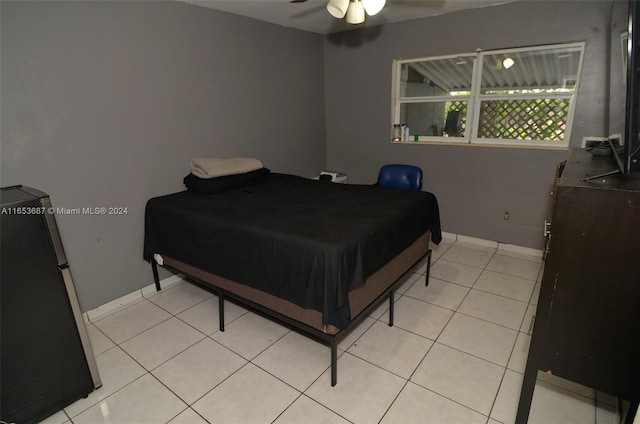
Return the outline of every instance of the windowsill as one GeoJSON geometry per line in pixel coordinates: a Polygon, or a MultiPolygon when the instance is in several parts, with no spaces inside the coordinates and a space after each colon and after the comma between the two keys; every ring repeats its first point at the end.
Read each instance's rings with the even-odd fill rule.
{"type": "Polygon", "coordinates": [[[391,141],[391,144],[412,145],[441,145],[463,147],[479,147],[523,149],[544,150],[564,151],[568,151],[570,147],[568,146],[559,146],[537,145],[500,144],[486,143],[470,143],[461,141],[459,142],[437,141],[391,141]]]}

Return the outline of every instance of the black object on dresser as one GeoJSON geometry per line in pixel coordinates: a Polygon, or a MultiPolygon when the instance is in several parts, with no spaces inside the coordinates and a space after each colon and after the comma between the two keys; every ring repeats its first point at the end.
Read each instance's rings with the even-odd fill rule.
{"type": "Polygon", "coordinates": [[[20,424],[38,422],[88,394],[101,385],[100,379],[62,244],[48,195],[30,187],[16,186],[0,189],[0,260],[1,370],[0,379],[1,399],[0,422],[20,424]]]}
{"type": "Polygon", "coordinates": [[[581,181],[586,177],[603,173],[612,167],[612,158],[592,156],[582,149],[573,149],[554,193],[553,209],[548,248],[532,337],[518,409],[516,423],[527,423],[538,371],[544,371],[628,401],[630,405],[627,421],[632,422],[640,396],[640,174],[616,175],[589,181],[581,181]]]}

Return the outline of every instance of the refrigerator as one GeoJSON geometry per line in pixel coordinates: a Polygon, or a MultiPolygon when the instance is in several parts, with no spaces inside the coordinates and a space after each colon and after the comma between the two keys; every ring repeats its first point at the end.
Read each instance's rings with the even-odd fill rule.
{"type": "Polygon", "coordinates": [[[86,397],[95,389],[102,385],[85,324],[78,301],[71,273],[56,224],[55,211],[47,194],[26,186],[0,188],[0,421],[8,423],[34,423],[42,420],[81,398],[86,397]]]}

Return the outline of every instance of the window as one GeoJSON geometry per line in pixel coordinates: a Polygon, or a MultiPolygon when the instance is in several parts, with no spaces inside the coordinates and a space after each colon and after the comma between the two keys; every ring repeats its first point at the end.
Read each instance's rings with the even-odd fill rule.
{"type": "Polygon", "coordinates": [[[470,54],[394,61],[393,111],[392,124],[407,124],[411,137],[400,142],[441,142],[555,148],[566,148],[569,143],[570,131],[584,48],[584,43],[569,44],[489,51],[470,54]]]}

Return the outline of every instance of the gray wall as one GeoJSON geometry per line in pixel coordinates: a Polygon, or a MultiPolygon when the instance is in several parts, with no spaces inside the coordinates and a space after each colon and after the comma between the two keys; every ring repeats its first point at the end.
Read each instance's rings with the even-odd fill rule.
{"type": "Polygon", "coordinates": [[[608,33],[611,2],[520,2],[323,37],[177,2],[0,2],[1,60],[0,185],[25,184],[49,192],[56,207],[127,206],[126,216],[57,216],[83,309],[86,311],[153,282],[148,264],[141,259],[144,205],[148,198],[180,190],[191,156],[258,156],[271,170],[310,176],[325,168],[347,172],[351,183],[372,183],[383,163],[402,162],[420,165],[425,171],[425,188],[438,196],[445,231],[538,248],[542,247],[542,222],[546,216],[555,166],[568,152],[476,147],[391,145],[388,141],[390,120],[391,65],[393,58],[425,56],[586,39],[587,48],[572,144],[578,146],[583,135],[607,135],[608,33]],[[505,209],[512,211],[509,222],[501,219],[505,209]]]}
{"type": "Polygon", "coordinates": [[[391,75],[393,59],[474,52],[478,47],[484,50],[573,41],[586,41],[585,59],[571,140],[571,146],[579,146],[584,135],[607,135],[608,54],[611,1],[520,1],[514,3],[471,10],[329,36],[325,42],[325,63],[327,134],[327,168],[346,172],[351,183],[370,183],[375,181],[379,167],[385,163],[401,162],[421,166],[425,174],[424,189],[438,196],[443,230],[450,232],[534,248],[543,248],[543,223],[548,214],[549,200],[556,165],[567,157],[568,151],[531,150],[527,149],[430,145],[393,145],[389,143],[391,112],[391,75]],[[509,222],[502,219],[505,209],[511,212],[509,222]]]}
{"type": "Polygon", "coordinates": [[[55,207],[125,206],[129,212],[123,216],[57,216],[58,222],[83,310],[91,309],[153,282],[149,264],[142,260],[144,205],[150,197],[183,190],[182,179],[189,171],[189,159],[194,156],[255,156],[274,171],[314,176],[325,167],[323,39],[320,35],[303,32],[177,2],[1,2],[1,186],[21,184],[35,187],[50,194],[55,207]]]}

